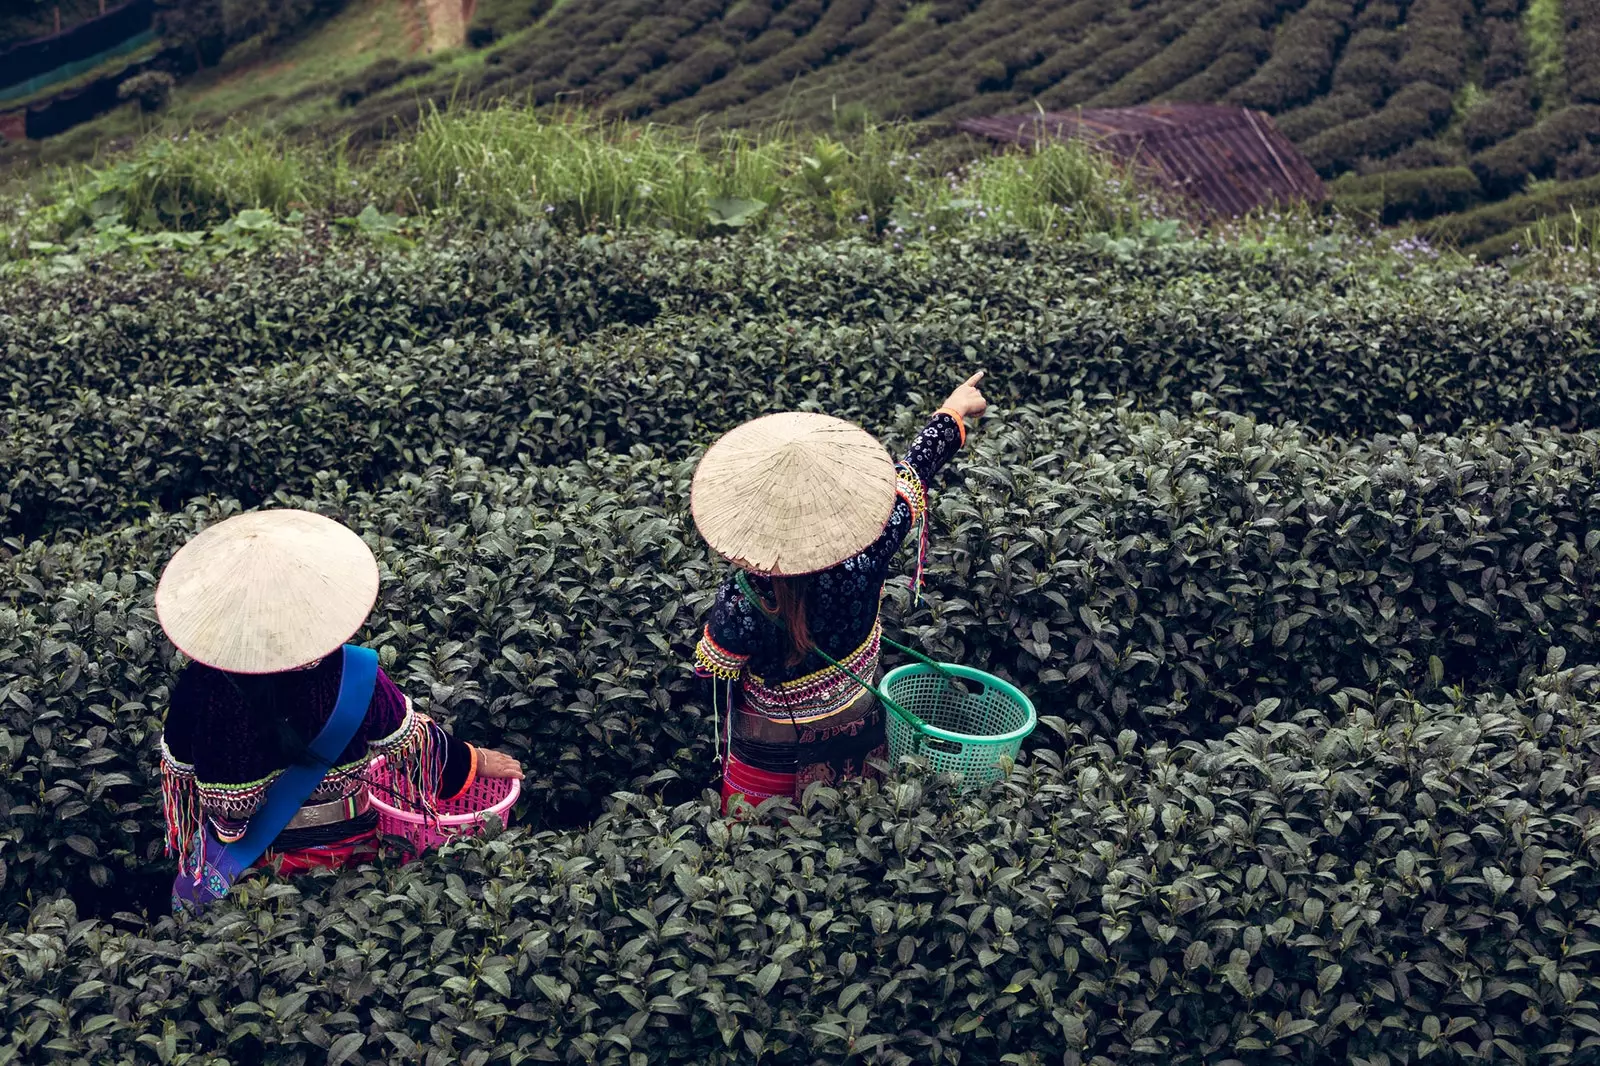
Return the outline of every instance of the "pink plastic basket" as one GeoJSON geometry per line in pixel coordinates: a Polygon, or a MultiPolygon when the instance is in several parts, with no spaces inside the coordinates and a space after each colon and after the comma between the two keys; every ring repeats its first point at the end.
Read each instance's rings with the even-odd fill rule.
{"type": "Polygon", "coordinates": [[[410,844],[413,856],[458,838],[474,835],[483,829],[488,815],[498,816],[503,822],[508,821],[508,812],[520,796],[521,782],[515,779],[478,777],[463,796],[438,803],[439,819],[434,825],[421,813],[410,808],[397,806],[397,798],[387,792],[390,777],[385,758],[379,757],[369,768],[367,777],[372,786],[372,805],[379,813],[378,830],[381,835],[403,838],[410,844]]]}

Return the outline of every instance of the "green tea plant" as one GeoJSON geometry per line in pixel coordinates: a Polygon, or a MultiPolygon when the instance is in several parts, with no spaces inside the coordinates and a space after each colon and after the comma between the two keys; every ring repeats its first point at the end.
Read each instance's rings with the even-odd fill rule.
{"type": "MultiPolygon", "coordinates": [[[[725,139],[694,150],[640,133],[648,167],[684,164],[692,179],[617,227],[521,217],[495,192],[556,163],[510,152],[495,182],[426,218],[367,194],[293,215],[246,207],[197,229],[152,231],[107,212],[85,240],[0,279],[0,1063],[746,1062],[1025,1063],[1588,1062],[1600,1038],[1589,960],[1595,944],[1596,572],[1600,564],[1600,449],[1593,285],[1572,274],[1516,277],[1297,215],[1198,235],[1109,190],[1113,211],[1078,229],[1064,206],[1095,192],[1093,158],[1043,152],[952,177],[929,204],[957,219],[963,183],[1040,214],[1033,221],[938,221],[907,193],[905,145],[835,139],[801,159],[779,141],[725,139]],[[943,390],[980,365],[994,408],[935,492],[925,602],[894,578],[883,608],[888,630],[942,658],[994,671],[1031,694],[1043,718],[1005,783],[969,793],[909,762],[880,780],[811,787],[795,808],[722,819],[713,802],[712,709],[687,663],[722,570],[694,533],[686,503],[696,457],[723,430],[777,408],[828,409],[904,445],[943,390]],[[254,880],[203,918],[165,917],[172,868],[161,856],[157,736],[181,660],[160,634],[150,599],[163,563],[202,527],[256,505],[306,507],[345,521],[372,545],[384,580],[363,640],[419,706],[467,739],[517,752],[529,772],[512,827],[404,867],[391,858],[337,875],[254,880]],[[702,236],[645,222],[669,201],[707,209],[702,236]]],[[[590,138],[597,170],[616,164],[614,131],[559,129],[505,114],[507,139],[590,138]]],[[[432,165],[494,149],[494,137],[448,142],[441,117],[432,165]]],[[[351,172],[378,188],[380,163],[351,172]]]]}

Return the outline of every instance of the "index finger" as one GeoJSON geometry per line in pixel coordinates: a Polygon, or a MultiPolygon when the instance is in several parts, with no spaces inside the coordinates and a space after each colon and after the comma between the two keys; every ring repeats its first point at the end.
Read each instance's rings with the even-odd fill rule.
{"type": "Polygon", "coordinates": [[[982,380],[986,374],[986,370],[980,370],[965,382],[965,386],[976,387],[982,380]]]}

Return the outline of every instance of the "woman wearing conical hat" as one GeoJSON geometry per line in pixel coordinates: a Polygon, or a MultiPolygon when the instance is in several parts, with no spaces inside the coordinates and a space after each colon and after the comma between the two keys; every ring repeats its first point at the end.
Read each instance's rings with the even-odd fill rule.
{"type": "Polygon", "coordinates": [[[886,757],[885,721],[876,696],[855,679],[875,681],[879,673],[880,601],[894,556],[913,529],[919,532],[918,587],[926,544],[927,484],[965,443],[968,422],[985,412],[980,372],[956,390],[920,432],[898,465],[870,434],[842,420],[819,414],[785,413],[754,420],[730,432],[709,449],[696,470],[690,504],[697,527],[711,548],[737,568],[721,585],[696,652],[696,673],[711,680],[722,760],[724,806],[737,794],[753,805],[778,794],[797,799],[811,781],[830,781],[867,772],[867,760],[886,757]]]}
{"type": "MultiPolygon", "coordinates": [[[[375,557],[356,533],[331,519],[301,510],[281,509],[240,514],[205,530],[177,552],[164,571],[154,598],[159,621],[172,643],[190,659],[172,690],[161,746],[168,853],[178,856],[181,877],[208,869],[206,849],[241,841],[274,785],[291,765],[308,765],[308,745],[320,739],[340,698],[349,649],[343,645],[364,624],[376,600],[380,575],[375,557]]],[[[364,776],[375,757],[385,756],[405,801],[433,813],[437,801],[464,794],[477,776],[521,778],[517,760],[458,741],[420,712],[373,662],[352,722],[353,734],[259,862],[281,859],[284,872],[336,865],[375,853],[377,817],[364,776]]]]}

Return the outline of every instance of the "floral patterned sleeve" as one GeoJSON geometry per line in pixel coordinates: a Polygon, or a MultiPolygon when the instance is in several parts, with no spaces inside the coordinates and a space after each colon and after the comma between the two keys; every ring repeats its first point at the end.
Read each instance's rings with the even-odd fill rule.
{"type": "Polygon", "coordinates": [[[852,569],[870,574],[881,582],[886,575],[895,555],[911,531],[922,526],[929,505],[927,483],[946,466],[965,442],[965,427],[956,416],[941,409],[919,433],[897,466],[897,501],[883,534],[851,562],[855,564],[852,569]]]}
{"type": "Polygon", "coordinates": [[[766,624],[764,619],[758,619],[755,609],[730,575],[720,586],[707,624],[696,649],[696,673],[700,676],[727,682],[738,681],[755,647],[759,624],[766,624]]]}

